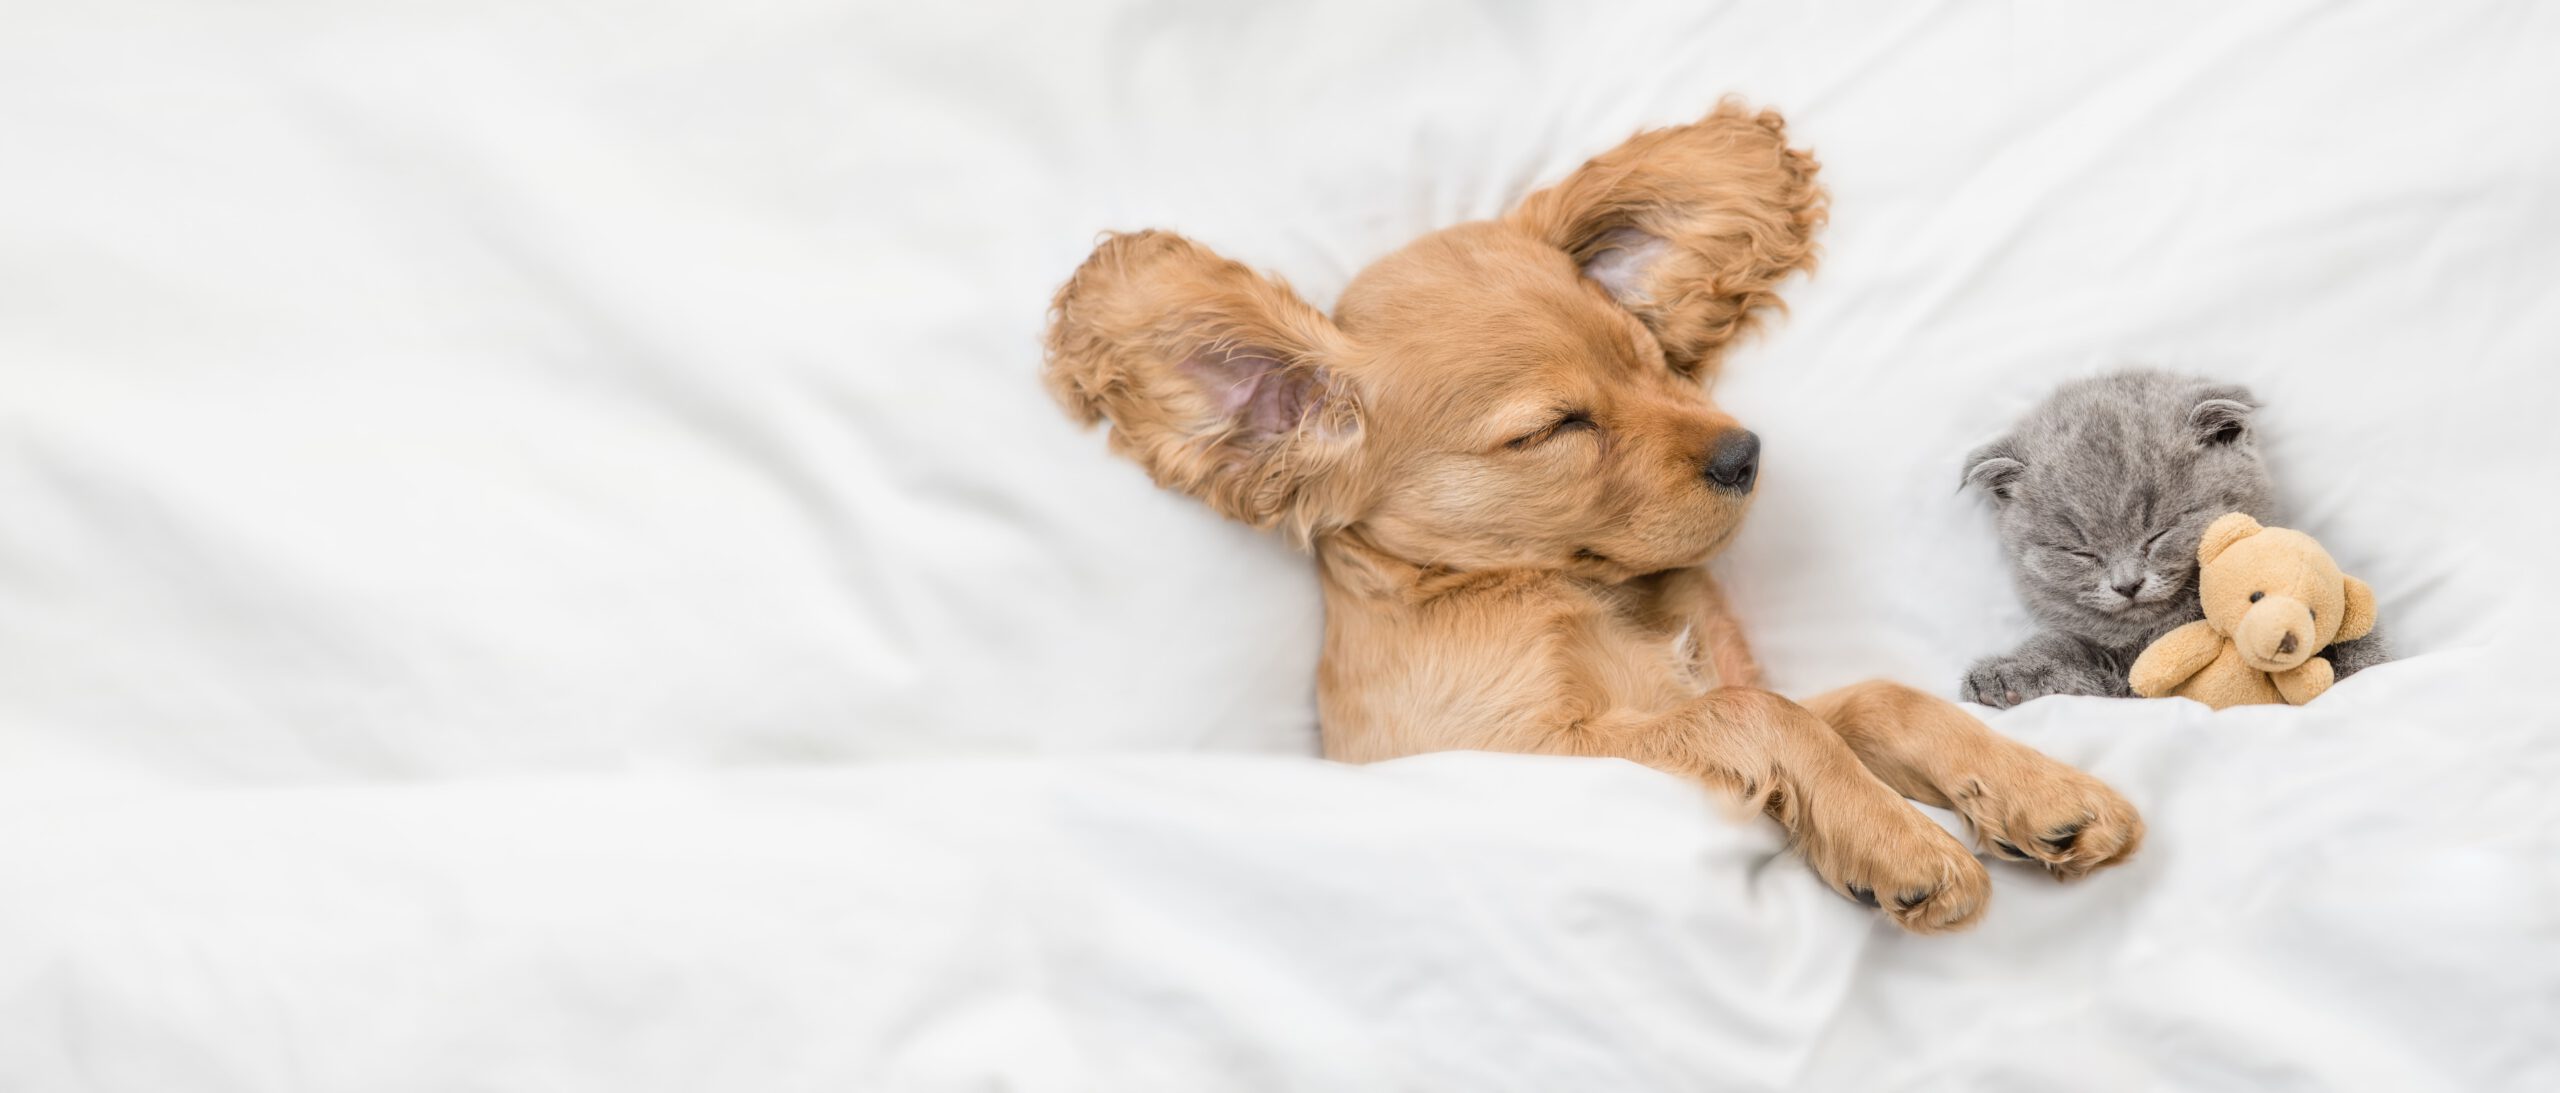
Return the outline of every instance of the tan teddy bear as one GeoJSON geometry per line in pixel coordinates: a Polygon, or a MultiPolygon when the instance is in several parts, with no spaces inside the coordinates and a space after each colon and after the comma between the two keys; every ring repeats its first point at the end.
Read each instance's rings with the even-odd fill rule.
{"type": "Polygon", "coordinates": [[[2184,696],[2218,709],[2243,704],[2306,703],[2333,683],[2332,665],[2314,654],[2334,641],[2354,640],[2372,631],[2376,620],[2375,598],[2366,583],[2345,574],[2313,538],[2297,530],[2263,527],[2245,513],[2231,513],[2214,520],[2201,539],[2199,591],[2205,618],[2171,630],[2147,646],[2129,671],[2132,691],[2144,697],[2184,696]]]}

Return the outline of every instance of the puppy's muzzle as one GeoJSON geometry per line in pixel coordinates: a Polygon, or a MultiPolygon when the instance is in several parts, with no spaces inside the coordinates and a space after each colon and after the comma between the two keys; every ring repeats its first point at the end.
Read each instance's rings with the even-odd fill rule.
{"type": "Polygon", "coordinates": [[[1756,434],[1744,429],[1734,429],[1721,434],[1706,455],[1703,467],[1703,478],[1715,489],[1734,494],[1747,494],[1752,490],[1756,481],[1760,450],[1760,441],[1756,434]]]}

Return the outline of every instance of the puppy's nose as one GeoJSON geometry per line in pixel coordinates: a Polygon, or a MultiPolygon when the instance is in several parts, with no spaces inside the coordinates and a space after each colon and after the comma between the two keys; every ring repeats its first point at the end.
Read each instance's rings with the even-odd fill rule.
{"type": "Polygon", "coordinates": [[[1715,488],[1734,493],[1748,493],[1755,484],[1760,443],[1756,434],[1744,429],[1734,429],[1721,435],[1708,454],[1703,471],[1704,476],[1715,488]]]}
{"type": "Polygon", "coordinates": [[[2143,577],[2137,577],[2117,579],[2111,582],[2110,586],[2116,593],[2125,598],[2130,599],[2134,598],[2143,584],[2143,577]]]}

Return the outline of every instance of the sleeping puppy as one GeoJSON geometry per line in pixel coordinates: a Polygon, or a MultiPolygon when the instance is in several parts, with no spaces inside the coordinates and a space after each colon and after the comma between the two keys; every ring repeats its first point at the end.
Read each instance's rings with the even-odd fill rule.
{"type": "Polygon", "coordinates": [[[1352,762],[1456,748],[1626,758],[1705,783],[1772,817],[1829,886],[1922,933],[1965,927],[1987,906],[1988,875],[1966,848],[1902,798],[1956,810],[1998,855],[2070,878],[2126,859],[2144,834],[2136,810],[2103,783],[1993,732],[1952,704],[1892,683],[1869,682],[1795,703],[1769,691],[1704,562],[1730,540],[1753,499],[1760,443],[1708,396],[1722,352],[1777,302],[1773,286],[1811,263],[1826,204],[1811,155],[1788,146],[1780,116],[1727,102],[1698,123],[1639,134],[1499,218],[1429,233],[1360,273],[1328,319],[1282,285],[1170,232],[1110,235],[1054,297],[1045,382],[1077,419],[1110,422],[1109,443],[1159,482],[1314,552],[1328,608],[1319,686],[1324,754],[1352,762]]]}

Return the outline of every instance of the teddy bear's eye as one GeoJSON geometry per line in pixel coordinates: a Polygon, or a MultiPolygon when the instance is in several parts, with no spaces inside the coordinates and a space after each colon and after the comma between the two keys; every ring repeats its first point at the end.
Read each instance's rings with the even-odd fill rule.
{"type": "Polygon", "coordinates": [[[2253,591],[2248,598],[2249,602],[2253,603],[2258,602],[2263,598],[2264,594],[2262,591],[2253,591]]]}

